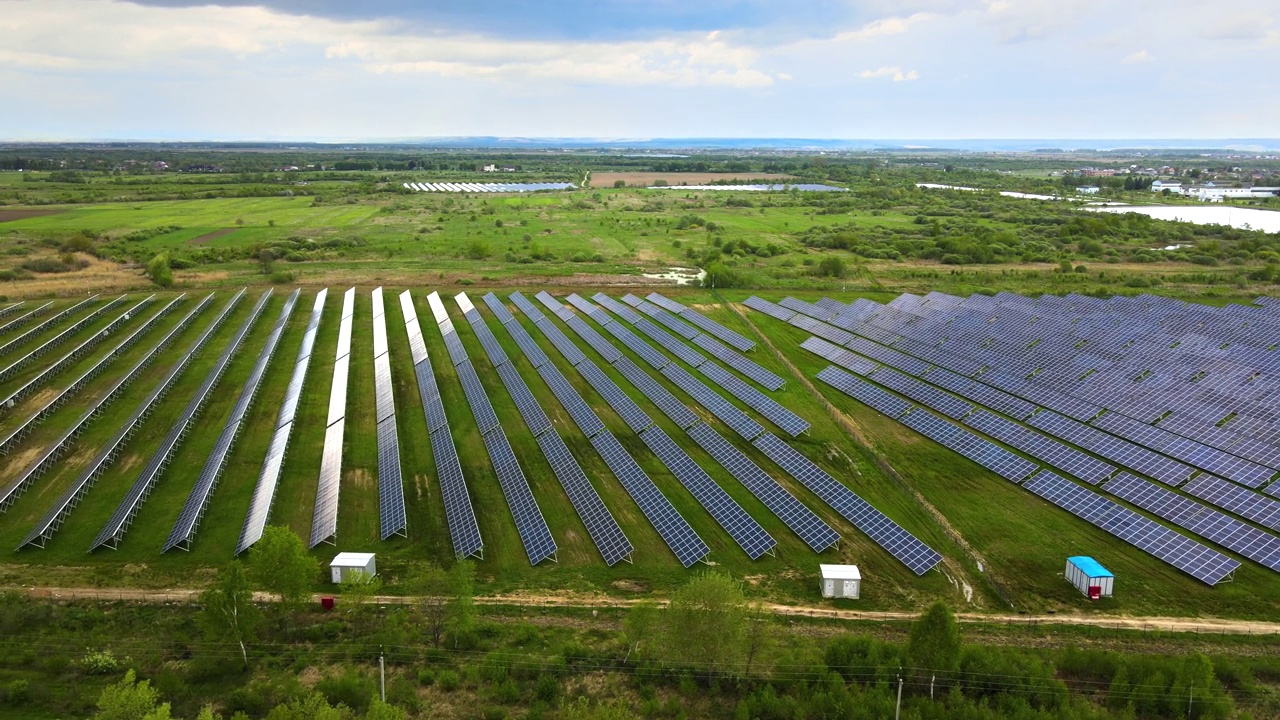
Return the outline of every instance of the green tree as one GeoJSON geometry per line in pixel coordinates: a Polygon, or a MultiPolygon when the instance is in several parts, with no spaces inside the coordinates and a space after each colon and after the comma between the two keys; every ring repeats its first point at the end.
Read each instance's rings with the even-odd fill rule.
{"type": "Polygon", "coordinates": [[[248,670],[247,644],[255,638],[261,615],[253,602],[253,591],[243,564],[234,560],[219,570],[216,583],[201,595],[202,621],[208,634],[215,638],[232,638],[241,648],[243,667],[248,670]]]}
{"type": "Polygon", "coordinates": [[[562,703],[557,717],[563,720],[630,720],[640,717],[633,712],[620,700],[592,705],[587,697],[579,697],[571,702],[566,700],[562,703]]]}
{"type": "Polygon", "coordinates": [[[294,532],[283,526],[268,526],[259,541],[253,545],[250,556],[251,575],[261,587],[278,595],[287,612],[297,610],[305,603],[319,571],[319,562],[309,555],[304,543],[294,532]]]}
{"type": "Polygon", "coordinates": [[[476,260],[483,260],[489,257],[491,252],[487,243],[479,239],[475,239],[470,242],[467,247],[466,254],[469,259],[476,260]]]}
{"type": "Polygon", "coordinates": [[[638,603],[631,608],[623,622],[623,631],[628,647],[628,654],[640,658],[648,655],[649,647],[646,642],[654,637],[659,625],[658,606],[651,601],[646,600],[638,603]]]}
{"type": "Polygon", "coordinates": [[[147,264],[145,268],[145,274],[156,285],[163,288],[167,288],[173,286],[173,278],[171,269],[169,263],[169,256],[165,253],[160,253],[153,257],[147,264]]]}
{"type": "Polygon", "coordinates": [[[428,636],[435,647],[440,647],[448,619],[450,590],[449,575],[434,562],[415,567],[409,581],[410,588],[415,597],[414,608],[428,636]]]}
{"type": "Polygon", "coordinates": [[[318,692],[314,692],[310,694],[274,708],[267,716],[267,720],[350,720],[351,714],[346,706],[340,705],[336,707],[330,705],[324,695],[318,692]]]}
{"type": "Polygon", "coordinates": [[[746,633],[745,622],[747,603],[740,584],[725,572],[709,571],[696,576],[674,593],[666,615],[663,650],[664,658],[677,663],[692,665],[710,672],[725,672],[735,667],[744,654],[746,633]]]}
{"type": "Polygon", "coordinates": [[[844,278],[847,273],[843,259],[836,256],[830,256],[825,258],[819,263],[818,270],[819,275],[825,277],[844,278]]]}
{"type": "Polygon", "coordinates": [[[912,624],[907,647],[907,661],[924,675],[955,673],[959,669],[962,647],[962,643],[958,626],[952,613],[945,603],[939,601],[931,605],[921,617],[912,624]]]}
{"type": "Polygon", "coordinates": [[[773,645],[775,639],[774,634],[775,629],[773,615],[762,605],[758,603],[753,603],[747,607],[745,615],[745,626],[744,651],[745,657],[744,674],[750,675],[753,665],[762,661],[768,654],[773,645]]]}
{"type": "Polygon", "coordinates": [[[357,635],[363,634],[370,610],[370,604],[382,586],[381,580],[378,576],[366,577],[362,571],[356,570],[344,578],[341,585],[343,599],[347,601],[349,607],[348,611],[352,619],[352,624],[357,635]]]}
{"type": "Polygon", "coordinates": [[[365,720],[407,720],[407,714],[404,710],[383,701],[379,697],[374,697],[365,716],[365,720]]]}
{"type": "Polygon", "coordinates": [[[95,716],[96,720],[170,720],[170,703],[159,704],[159,692],[152,688],[149,681],[137,681],[135,671],[130,668],[121,681],[103,689],[97,702],[98,712],[95,716]]]}

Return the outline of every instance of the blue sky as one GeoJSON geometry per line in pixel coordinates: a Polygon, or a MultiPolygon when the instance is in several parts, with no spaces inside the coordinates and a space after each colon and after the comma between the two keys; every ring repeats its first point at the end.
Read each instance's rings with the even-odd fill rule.
{"type": "Polygon", "coordinates": [[[1210,3],[1175,0],[876,0],[857,2],[694,0],[440,1],[380,0],[226,0],[218,5],[182,0],[0,0],[0,82],[7,110],[0,114],[0,139],[42,139],[343,140],[473,135],[548,137],[1067,138],[1175,138],[1274,137],[1280,134],[1280,0],[1210,3]]]}

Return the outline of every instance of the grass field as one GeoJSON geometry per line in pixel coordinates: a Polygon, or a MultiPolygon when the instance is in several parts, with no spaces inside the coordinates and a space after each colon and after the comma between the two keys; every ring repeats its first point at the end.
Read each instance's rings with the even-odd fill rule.
{"type": "MultiPolygon", "coordinates": [[[[790,381],[775,397],[811,423],[811,430],[792,444],[946,557],[939,570],[918,578],[705,412],[700,414],[843,535],[840,549],[817,555],[587,346],[576,343],[778,541],[777,554],[752,562],[523,315],[516,317],[712,548],[711,562],[748,581],[754,593],[784,602],[813,602],[818,562],[857,562],[866,577],[860,609],[912,609],[939,597],[972,610],[1122,613],[1270,618],[1280,594],[1280,577],[1246,560],[1231,583],[1209,588],[832,390],[816,395],[804,385],[824,364],[798,347],[803,331],[734,305],[744,294],[691,291],[674,296],[761,343],[752,358],[790,381]],[[1120,578],[1116,600],[1092,605],[1059,577],[1064,556],[1082,553],[1100,557],[1120,578]]],[[[159,551],[285,300],[285,291],[273,296],[117,550],[85,551],[251,307],[259,291],[253,290],[240,304],[44,550],[11,550],[172,363],[172,350],[91,424],[54,471],[39,479],[0,519],[0,583],[165,587],[199,584],[231,557],[315,294],[303,292],[247,420],[253,431],[240,434],[190,552],[159,551]]],[[[482,591],[550,595],[602,593],[631,597],[666,593],[688,576],[481,301],[483,287],[466,290],[636,548],[633,564],[604,565],[471,329],[452,300],[453,289],[441,293],[559,546],[558,562],[529,565],[425,297],[431,285],[411,288],[486,546],[480,567],[482,591]]],[[[322,545],[315,554],[325,562],[336,549],[378,551],[379,568],[393,587],[411,562],[450,563],[452,553],[397,297],[402,288],[387,287],[387,316],[410,537],[379,542],[369,286],[357,288],[337,548],[322,545]]],[[[272,517],[305,537],[309,533],[343,288],[333,287],[328,298],[272,517]]],[[[5,460],[0,482],[7,482],[79,413],[84,401],[100,393],[193,305],[193,296],[90,385],[84,394],[52,415],[5,460]]],[[[186,348],[231,297],[224,290],[173,346],[186,348]]],[[[0,418],[0,432],[12,427],[48,397],[47,390],[0,418]]],[[[108,343],[50,384],[58,388],[108,349],[108,343]]],[[[652,375],[678,397],[693,403],[660,375],[652,375]]],[[[0,393],[23,381],[22,374],[0,385],[0,393]]]]}

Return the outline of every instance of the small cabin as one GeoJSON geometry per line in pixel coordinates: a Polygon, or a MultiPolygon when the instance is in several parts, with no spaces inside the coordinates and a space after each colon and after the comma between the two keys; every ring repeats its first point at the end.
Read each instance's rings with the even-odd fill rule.
{"type": "Polygon", "coordinates": [[[820,564],[821,590],[823,598],[837,598],[858,599],[860,595],[860,588],[861,578],[859,568],[855,565],[836,565],[820,564]]]}
{"type": "Polygon", "coordinates": [[[1068,580],[1087,597],[1091,599],[1098,599],[1112,596],[1114,581],[1114,577],[1112,573],[1091,557],[1082,556],[1067,557],[1065,576],[1068,580]]]}
{"type": "Polygon", "coordinates": [[[361,573],[366,580],[372,579],[376,574],[375,553],[340,552],[330,564],[332,583],[339,584],[354,577],[356,573],[361,573]]]}

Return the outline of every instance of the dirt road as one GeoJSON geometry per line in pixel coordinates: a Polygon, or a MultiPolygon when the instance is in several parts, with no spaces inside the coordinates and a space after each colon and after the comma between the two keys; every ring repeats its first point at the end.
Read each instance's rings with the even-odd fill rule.
{"type": "MultiPolygon", "coordinates": [[[[1213,618],[1141,617],[1097,615],[1032,615],[969,613],[960,613],[955,617],[962,623],[1038,626],[1083,626],[1125,630],[1231,635],[1280,635],[1280,622],[1240,620],[1213,618]]],[[[30,597],[48,600],[82,600],[163,603],[190,603],[196,601],[201,591],[193,589],[171,589],[161,590],[86,588],[3,588],[21,592],[30,597]]],[[[477,604],[519,607],[549,607],[625,609],[640,601],[585,595],[529,595],[520,594],[476,597],[477,604]]],[[[900,622],[914,620],[919,613],[864,611],[773,604],[768,607],[773,613],[783,616],[822,618],[855,622],[900,622]]],[[[381,604],[408,604],[412,599],[399,596],[379,596],[375,600],[381,604]]],[[[256,592],[256,599],[263,602],[275,601],[275,596],[256,592]]],[[[318,603],[320,594],[313,598],[318,603]]]]}

